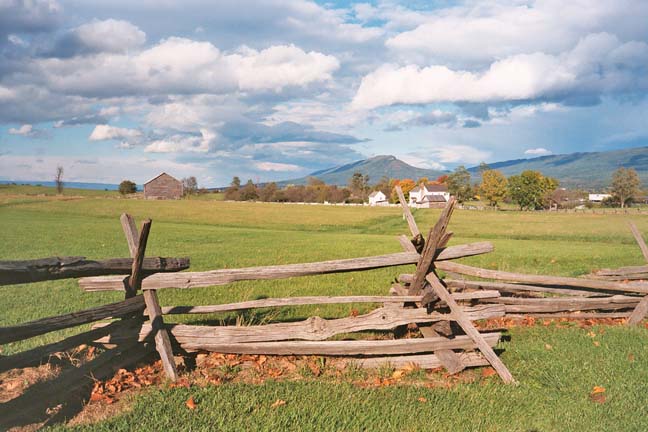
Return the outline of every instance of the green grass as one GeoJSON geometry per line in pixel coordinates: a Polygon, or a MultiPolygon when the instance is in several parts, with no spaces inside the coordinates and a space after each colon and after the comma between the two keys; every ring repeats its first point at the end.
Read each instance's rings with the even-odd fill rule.
{"type": "MultiPolygon", "coordinates": [[[[586,331],[578,328],[513,328],[510,342],[502,342],[503,359],[520,383],[518,387],[504,386],[494,377],[486,383],[461,384],[451,389],[402,386],[374,389],[316,379],[299,382],[269,382],[260,386],[229,383],[217,387],[149,390],[134,398],[133,410],[90,428],[102,430],[250,430],[428,430],[432,428],[468,430],[550,431],[555,430],[647,430],[648,331],[644,329],[608,328],[597,339],[601,346],[595,347],[586,331]],[[594,385],[606,387],[607,403],[595,404],[587,398],[594,385]],[[186,410],[183,402],[192,394],[199,404],[196,411],[186,410]],[[269,406],[277,399],[286,399],[287,405],[274,409],[269,406]],[[631,352],[635,362],[627,361],[631,352]]],[[[147,255],[191,256],[192,270],[302,262],[396,252],[400,250],[395,235],[407,232],[398,208],[383,208],[237,203],[200,198],[177,201],[148,201],[116,198],[107,193],[91,196],[40,196],[0,190],[0,259],[26,259],[56,255],[101,258],[129,255],[117,217],[125,210],[134,214],[139,221],[148,216],[154,220],[147,255]]],[[[468,263],[505,270],[575,276],[597,268],[642,264],[643,259],[625,223],[631,217],[644,232],[648,232],[648,219],[644,216],[465,211],[457,210],[449,228],[456,233],[451,243],[488,240],[495,245],[495,253],[463,260],[468,263]]],[[[395,276],[413,267],[405,267],[277,281],[242,282],[224,286],[189,290],[165,290],[160,293],[163,305],[211,304],[260,298],[265,296],[385,294],[395,276]]],[[[121,293],[82,293],[73,279],[1,287],[0,324],[4,326],[102,304],[122,298],[121,293]]],[[[263,310],[243,315],[246,323],[268,320],[301,319],[314,314],[324,317],[346,316],[359,305],[332,305],[263,310]]],[[[0,347],[4,355],[60,339],[79,330],[72,329],[0,347]]],[[[173,316],[185,322],[213,322],[237,317],[233,313],[207,316],[173,316]]],[[[414,213],[422,229],[433,224],[440,211],[419,210],[414,213]]]]}

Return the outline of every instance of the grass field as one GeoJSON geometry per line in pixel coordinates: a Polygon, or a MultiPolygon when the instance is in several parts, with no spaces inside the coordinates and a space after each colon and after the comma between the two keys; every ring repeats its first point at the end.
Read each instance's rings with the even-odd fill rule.
{"type": "MultiPolygon", "coordinates": [[[[520,384],[515,387],[501,385],[497,379],[457,385],[450,389],[410,385],[370,388],[327,380],[311,379],[298,382],[267,382],[260,386],[238,383],[187,389],[156,388],[135,396],[131,410],[88,428],[102,430],[418,430],[441,429],[505,431],[602,430],[648,430],[648,330],[619,327],[592,328],[600,345],[594,345],[589,330],[538,326],[510,329],[510,341],[501,342],[502,358],[520,384]],[[607,402],[598,405],[588,399],[593,386],[605,386],[607,402]],[[191,412],[183,406],[190,394],[198,401],[198,408],[191,412]],[[275,410],[270,405],[279,398],[287,404],[275,410]]],[[[223,202],[212,198],[175,201],[151,201],[120,199],[114,193],[71,194],[61,197],[32,193],[30,188],[2,187],[0,191],[0,260],[75,255],[100,258],[129,255],[118,220],[120,212],[131,212],[140,222],[145,216],[153,219],[148,255],[191,256],[192,270],[302,262],[396,252],[400,251],[395,235],[407,232],[398,209],[223,202]]],[[[648,232],[647,216],[457,211],[449,229],[455,232],[452,244],[489,239],[495,246],[495,253],[463,260],[486,267],[525,272],[575,276],[597,268],[642,264],[642,257],[625,223],[630,216],[644,232],[648,232]]],[[[206,289],[161,291],[161,302],[167,305],[219,303],[252,299],[263,296],[385,294],[395,276],[410,269],[406,267],[277,281],[244,282],[206,289]]],[[[7,325],[120,300],[120,293],[82,293],[74,280],[1,287],[0,325],[7,325]]],[[[323,317],[347,316],[354,305],[287,308],[271,316],[275,319],[305,318],[315,313],[323,317]]],[[[0,347],[7,354],[64,337],[74,329],[0,347]]],[[[439,214],[436,210],[418,210],[414,214],[421,228],[430,226],[439,214]]],[[[221,320],[234,315],[200,317],[176,316],[180,321],[221,320]]],[[[246,314],[245,322],[259,322],[268,316],[246,314]]]]}

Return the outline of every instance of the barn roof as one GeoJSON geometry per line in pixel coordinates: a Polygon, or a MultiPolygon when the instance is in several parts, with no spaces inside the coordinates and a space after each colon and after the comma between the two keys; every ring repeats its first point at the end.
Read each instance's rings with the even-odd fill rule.
{"type": "Polygon", "coordinates": [[[176,178],[170,175],[165,172],[160,173],[160,174],[144,183],[144,185],[148,184],[164,175],[166,175],[174,180],[180,182],[176,178]]]}

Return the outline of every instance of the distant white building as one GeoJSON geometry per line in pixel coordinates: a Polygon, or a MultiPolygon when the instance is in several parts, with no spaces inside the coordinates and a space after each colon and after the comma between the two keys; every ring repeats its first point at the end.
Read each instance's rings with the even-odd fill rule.
{"type": "Polygon", "coordinates": [[[445,207],[446,202],[450,199],[450,194],[446,185],[435,185],[422,183],[410,191],[409,198],[409,206],[417,208],[434,208],[445,207]]]}
{"type": "Polygon", "coordinates": [[[372,206],[384,206],[389,204],[389,203],[385,194],[381,191],[373,191],[369,196],[369,205],[372,206]]]}
{"type": "Polygon", "coordinates": [[[590,193],[588,197],[588,200],[591,202],[602,202],[604,199],[612,197],[611,196],[611,194],[602,194],[590,193]]]}

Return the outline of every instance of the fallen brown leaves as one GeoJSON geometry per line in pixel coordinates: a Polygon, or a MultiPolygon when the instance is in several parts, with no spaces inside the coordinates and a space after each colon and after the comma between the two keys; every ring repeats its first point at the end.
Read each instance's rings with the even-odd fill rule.
{"type": "Polygon", "coordinates": [[[590,394],[589,397],[591,401],[597,403],[602,404],[606,402],[606,398],[605,393],[606,389],[604,387],[598,386],[594,386],[593,389],[590,394]]]}
{"type": "Polygon", "coordinates": [[[138,389],[144,386],[149,386],[161,382],[161,365],[159,361],[153,364],[141,367],[131,371],[124,369],[119,369],[115,375],[110,380],[104,381],[96,381],[91,392],[90,399],[91,402],[102,402],[108,404],[114,403],[120,393],[133,389],[138,389]]]}
{"type": "Polygon", "coordinates": [[[197,405],[192,395],[185,403],[186,407],[190,410],[195,410],[197,406],[197,405]]]}
{"type": "MultiPolygon", "coordinates": [[[[557,327],[566,327],[575,325],[581,328],[588,329],[594,326],[604,325],[609,326],[626,325],[626,318],[590,318],[586,319],[576,318],[561,318],[539,319],[532,317],[517,318],[501,317],[475,322],[476,327],[481,330],[490,330],[520,327],[532,327],[537,325],[541,325],[546,327],[553,324],[557,327]]],[[[645,324],[648,329],[648,322],[645,324]]]]}

